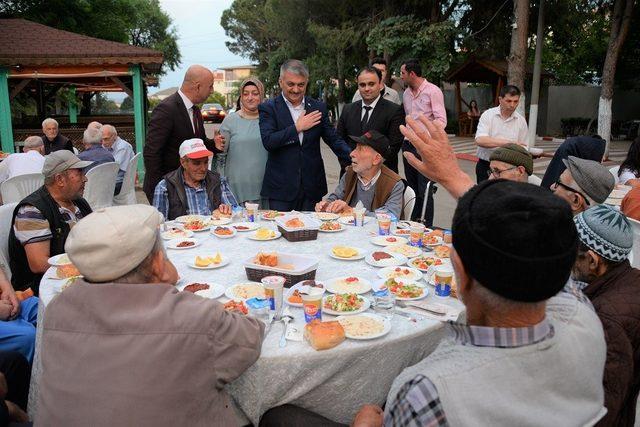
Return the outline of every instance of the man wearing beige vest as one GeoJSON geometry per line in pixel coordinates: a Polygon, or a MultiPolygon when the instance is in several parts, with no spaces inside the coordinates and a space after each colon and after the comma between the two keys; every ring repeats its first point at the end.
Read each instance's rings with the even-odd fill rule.
{"type": "Polygon", "coordinates": [[[178,279],[177,271],[166,256],[158,230],[162,217],[153,206],[132,205],[106,208],[88,215],[71,230],[65,248],[70,259],[83,276],[50,302],[43,325],[42,368],[36,426],[202,426],[207,425],[230,426],[238,424],[224,387],[251,366],[260,354],[265,325],[257,319],[225,311],[221,302],[200,297],[190,292],[178,292],[174,285],[178,279]]]}
{"type": "Polygon", "coordinates": [[[389,139],[376,130],[372,130],[359,137],[349,136],[357,145],[350,155],[352,162],[351,166],[347,167],[335,190],[324,200],[316,204],[315,211],[320,212],[347,213],[360,201],[371,215],[376,209],[384,208],[398,218],[401,216],[404,186],[400,176],[382,164],[389,147],[389,139]]]}

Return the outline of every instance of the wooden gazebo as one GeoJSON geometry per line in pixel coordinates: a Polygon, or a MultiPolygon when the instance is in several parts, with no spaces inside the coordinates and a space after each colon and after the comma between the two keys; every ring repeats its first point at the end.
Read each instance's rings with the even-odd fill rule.
{"type": "MultiPolygon", "coordinates": [[[[62,87],[68,87],[74,93],[124,91],[133,99],[136,151],[141,153],[145,138],[144,100],[145,79],[155,79],[163,64],[163,54],[155,50],[90,37],[57,29],[22,19],[0,19],[0,137],[3,152],[15,152],[10,105],[17,94],[27,89],[35,96],[39,118],[43,118],[46,100],[52,98],[62,87]]],[[[77,120],[77,107],[75,102],[69,102],[69,121],[74,124],[77,120]]]]}

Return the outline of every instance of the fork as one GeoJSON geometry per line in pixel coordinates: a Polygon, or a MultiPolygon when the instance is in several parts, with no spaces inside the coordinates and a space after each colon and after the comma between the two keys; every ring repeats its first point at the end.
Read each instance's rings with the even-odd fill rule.
{"type": "Polygon", "coordinates": [[[424,307],[414,306],[416,305],[410,305],[403,301],[397,301],[396,303],[399,307],[404,308],[409,308],[422,310],[427,312],[433,315],[441,316],[445,316],[447,314],[443,313],[434,311],[424,307]]]}

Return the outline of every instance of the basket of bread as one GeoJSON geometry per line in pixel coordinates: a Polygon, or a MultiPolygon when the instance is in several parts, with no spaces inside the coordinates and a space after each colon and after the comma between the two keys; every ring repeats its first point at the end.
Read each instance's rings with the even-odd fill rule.
{"type": "Polygon", "coordinates": [[[285,278],[285,287],[290,287],[294,284],[306,280],[314,280],[318,266],[319,260],[316,258],[294,254],[278,252],[258,252],[255,256],[245,261],[244,265],[247,276],[250,281],[260,282],[262,278],[273,275],[277,275],[285,278]]]}
{"type": "Polygon", "coordinates": [[[275,219],[278,229],[287,240],[292,242],[316,240],[321,222],[313,218],[300,214],[280,216],[275,219]]]}

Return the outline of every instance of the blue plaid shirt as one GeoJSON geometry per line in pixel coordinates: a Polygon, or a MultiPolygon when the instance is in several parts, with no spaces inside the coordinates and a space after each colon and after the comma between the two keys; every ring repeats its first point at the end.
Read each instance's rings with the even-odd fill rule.
{"type": "MultiPolygon", "coordinates": [[[[187,199],[187,214],[192,215],[211,215],[212,211],[219,207],[213,207],[207,196],[205,181],[202,181],[199,188],[194,188],[185,183],[184,187],[187,199]]],[[[158,184],[154,190],[153,205],[163,214],[165,218],[168,218],[169,206],[167,187],[165,179],[162,179],[158,184]]],[[[236,206],[237,202],[225,178],[221,176],[221,197],[222,203],[232,206],[236,206]]]]}

